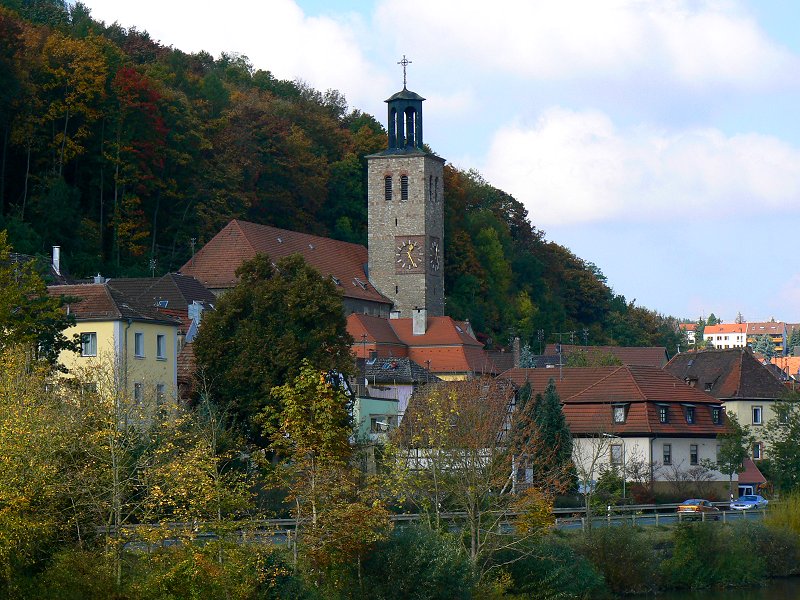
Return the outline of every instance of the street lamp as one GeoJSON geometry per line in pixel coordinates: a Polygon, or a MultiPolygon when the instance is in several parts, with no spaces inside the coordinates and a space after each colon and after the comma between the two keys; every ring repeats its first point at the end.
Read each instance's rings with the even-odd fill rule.
{"type": "Polygon", "coordinates": [[[602,436],[607,438],[614,439],[618,439],[621,441],[622,457],[622,464],[623,494],[623,498],[626,498],[626,455],[625,440],[620,436],[607,433],[603,433],[602,436]]]}

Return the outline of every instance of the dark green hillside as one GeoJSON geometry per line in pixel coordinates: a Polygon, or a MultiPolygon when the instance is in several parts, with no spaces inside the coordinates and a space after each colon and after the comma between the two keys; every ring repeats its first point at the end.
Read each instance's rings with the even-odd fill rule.
{"type": "MultiPolygon", "coordinates": [[[[189,54],[155,43],[146,32],[96,22],[80,3],[71,8],[56,0],[1,0],[0,5],[0,224],[19,253],[46,254],[52,245],[61,245],[67,268],[75,275],[132,276],[173,271],[230,219],[237,218],[363,243],[366,239],[365,155],[386,147],[385,130],[373,117],[349,108],[344,97],[336,91],[319,92],[300,82],[281,81],[238,55],[189,54]]],[[[575,342],[667,345],[672,353],[677,342],[676,323],[614,295],[598,267],[551,241],[530,223],[523,205],[473,172],[446,169],[448,313],[457,318],[471,318],[475,329],[502,346],[515,334],[535,349],[541,341],[554,341],[556,332],[578,331],[575,342]]]]}

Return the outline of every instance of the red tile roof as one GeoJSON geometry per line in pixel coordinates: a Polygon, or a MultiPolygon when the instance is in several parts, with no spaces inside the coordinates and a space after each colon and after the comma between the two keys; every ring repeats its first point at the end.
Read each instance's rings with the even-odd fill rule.
{"type": "Polygon", "coordinates": [[[211,289],[221,289],[233,287],[237,282],[235,271],[245,261],[251,259],[258,253],[266,254],[274,261],[296,253],[301,254],[307,263],[326,276],[332,276],[345,297],[387,304],[392,304],[368,282],[365,269],[368,259],[366,247],[360,245],[238,220],[233,220],[206,244],[180,269],[181,273],[192,276],[211,289]]]}
{"type": "Polygon", "coordinates": [[[697,325],[698,324],[692,323],[680,323],[679,325],[679,329],[685,331],[696,331],[697,325]]]}
{"type": "Polygon", "coordinates": [[[709,325],[704,326],[704,335],[715,334],[746,333],[748,329],[748,323],[723,323],[725,324],[709,325]]]}
{"type": "Polygon", "coordinates": [[[773,335],[783,335],[787,328],[786,324],[783,322],[752,322],[746,324],[748,335],[762,335],[766,334],[773,335]]]}
{"type": "Polygon", "coordinates": [[[427,367],[430,363],[430,371],[434,373],[496,373],[496,369],[480,342],[471,335],[468,324],[455,321],[449,317],[428,317],[426,333],[422,335],[414,335],[412,329],[412,319],[386,319],[360,314],[352,314],[347,317],[348,331],[354,340],[353,351],[358,357],[372,350],[377,351],[378,356],[406,356],[418,364],[427,367]]]}
{"type": "MultiPolygon", "coordinates": [[[[590,355],[603,354],[611,354],[626,365],[636,365],[662,367],[667,363],[666,347],[636,347],[614,346],[585,346],[562,344],[562,355],[566,356],[578,352],[585,352],[590,355]]],[[[547,344],[543,353],[545,355],[556,355],[556,344],[547,344]]]]}
{"type": "Polygon", "coordinates": [[[738,475],[738,480],[740,484],[763,484],[767,482],[766,479],[752,459],[748,458],[743,461],[743,470],[738,475]]]}
{"type": "Polygon", "coordinates": [[[690,387],[661,369],[647,366],[624,365],[592,368],[564,368],[560,380],[558,369],[514,369],[501,374],[520,386],[529,380],[535,394],[543,392],[552,378],[560,395],[565,416],[572,431],[577,434],[593,434],[602,430],[622,435],[662,435],[696,437],[714,436],[724,431],[724,426],[713,424],[711,408],[720,406],[719,401],[709,395],[690,387]],[[613,424],[611,406],[616,403],[628,406],[625,423],[613,424]],[[694,407],[695,423],[687,424],[684,410],[687,404],[694,407]],[[668,407],[668,423],[661,423],[659,419],[659,407],[662,403],[668,407]]]}

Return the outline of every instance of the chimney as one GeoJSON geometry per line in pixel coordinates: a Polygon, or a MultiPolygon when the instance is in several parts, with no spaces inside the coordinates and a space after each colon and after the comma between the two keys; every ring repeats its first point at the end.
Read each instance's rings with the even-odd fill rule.
{"type": "Polygon", "coordinates": [[[395,309],[394,309],[390,311],[390,319],[399,319],[401,314],[399,310],[395,309]]]}
{"type": "Polygon", "coordinates": [[[61,275],[60,264],[60,246],[52,246],[52,267],[56,274],[60,276],[61,275]]]}
{"type": "Polygon", "coordinates": [[[105,279],[98,271],[98,274],[93,278],[93,282],[96,284],[100,284],[105,283],[105,279]]]}
{"type": "Polygon", "coordinates": [[[413,335],[423,335],[426,333],[427,319],[427,310],[424,308],[417,308],[415,307],[412,312],[412,331],[413,335]]]}

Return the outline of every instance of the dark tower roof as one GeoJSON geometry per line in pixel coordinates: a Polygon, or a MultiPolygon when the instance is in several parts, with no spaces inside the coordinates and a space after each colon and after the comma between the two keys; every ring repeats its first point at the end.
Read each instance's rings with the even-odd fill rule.
{"type": "Polygon", "coordinates": [[[422,103],[425,99],[421,96],[405,88],[392,95],[386,102],[388,106],[387,126],[388,136],[388,149],[384,152],[388,154],[425,152],[423,148],[422,103]]]}

